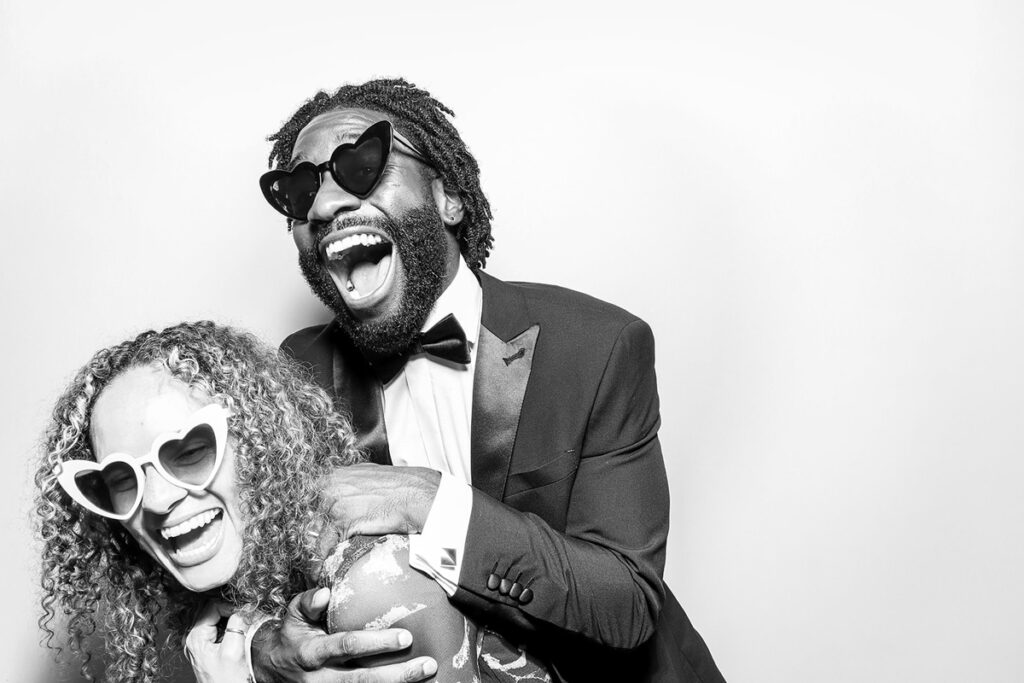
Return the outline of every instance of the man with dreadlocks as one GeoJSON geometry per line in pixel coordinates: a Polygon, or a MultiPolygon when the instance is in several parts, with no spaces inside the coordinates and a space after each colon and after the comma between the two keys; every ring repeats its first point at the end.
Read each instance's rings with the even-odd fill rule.
{"type": "MultiPolygon", "coordinates": [[[[479,167],[448,118],[454,113],[423,90],[397,78],[316,93],[272,137],[271,170],[260,179],[264,196],[288,220],[306,281],[336,316],[330,324],[304,329],[285,339],[283,349],[311,365],[316,379],[352,418],[362,447],[374,463],[345,468],[326,483],[333,514],[345,535],[414,533],[409,562],[437,581],[457,607],[549,661],[559,680],[720,681],[721,677],[705,645],[662,580],[669,515],[667,481],[657,433],[660,424],[651,328],[622,309],[575,292],[546,285],[502,282],[481,272],[492,245],[490,208],[479,184],[479,167]]],[[[253,645],[258,680],[348,680],[420,680],[426,674],[393,668],[350,670],[349,658],[370,651],[399,651],[402,645],[355,631],[330,640],[315,624],[324,607],[308,594],[296,598],[285,622],[260,627],[253,645]]]]}

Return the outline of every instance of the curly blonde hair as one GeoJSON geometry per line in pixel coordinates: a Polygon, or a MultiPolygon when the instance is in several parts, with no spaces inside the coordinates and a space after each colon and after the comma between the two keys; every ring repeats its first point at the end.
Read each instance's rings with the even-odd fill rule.
{"type": "Polygon", "coordinates": [[[105,680],[149,682],[159,678],[158,660],[188,629],[192,614],[210,594],[194,594],[183,588],[139,546],[120,523],[91,513],[73,502],[60,487],[52,470],[60,462],[72,459],[95,459],[90,440],[90,414],[96,399],[111,380],[128,369],[141,366],[158,367],[232,411],[229,428],[236,454],[236,473],[245,528],[241,563],[232,581],[212,596],[280,616],[293,594],[307,587],[305,570],[316,558],[318,532],[327,519],[318,479],[336,467],[360,461],[348,419],[336,413],[328,394],[310,383],[304,370],[294,361],[247,334],[203,320],[148,332],[98,353],[80,370],[57,402],[46,434],[45,449],[36,474],[38,530],[43,542],[42,562],[43,614],[39,621],[48,646],[55,649],[53,621],[59,610],[67,616],[67,648],[80,658],[82,676],[94,681],[85,640],[97,629],[97,612],[103,613],[107,660],[105,680]],[[166,625],[169,634],[160,642],[158,626],[166,625]]]}

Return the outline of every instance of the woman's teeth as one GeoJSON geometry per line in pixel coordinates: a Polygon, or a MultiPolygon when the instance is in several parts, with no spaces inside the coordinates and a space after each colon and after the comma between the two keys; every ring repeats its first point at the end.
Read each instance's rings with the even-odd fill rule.
{"type": "Polygon", "coordinates": [[[188,547],[178,547],[170,550],[169,554],[174,561],[180,564],[185,563],[189,563],[210,553],[220,542],[223,535],[222,527],[215,527],[218,531],[204,531],[198,540],[192,541],[188,547]]]}
{"type": "Polygon", "coordinates": [[[179,536],[206,525],[212,522],[215,517],[220,513],[219,509],[205,511],[176,525],[160,529],[160,533],[165,540],[179,536]]]}

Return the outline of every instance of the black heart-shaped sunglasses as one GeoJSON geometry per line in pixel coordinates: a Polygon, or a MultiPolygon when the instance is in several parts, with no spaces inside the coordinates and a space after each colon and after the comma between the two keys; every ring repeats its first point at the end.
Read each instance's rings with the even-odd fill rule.
{"type": "Polygon", "coordinates": [[[280,169],[267,172],[260,177],[260,187],[265,197],[272,207],[289,218],[306,221],[320,187],[323,171],[329,171],[335,182],[347,192],[363,200],[371,194],[379,183],[395,141],[405,148],[404,153],[425,164],[430,165],[410,142],[397,132],[389,121],[384,120],[376,123],[367,128],[354,143],[343,143],[335,149],[328,160],[318,165],[308,161],[302,162],[289,171],[280,169]]]}

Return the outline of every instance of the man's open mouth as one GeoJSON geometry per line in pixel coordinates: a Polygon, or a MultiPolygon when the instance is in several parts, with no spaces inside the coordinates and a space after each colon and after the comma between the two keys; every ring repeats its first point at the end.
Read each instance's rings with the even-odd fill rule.
{"type": "Polygon", "coordinates": [[[385,294],[392,279],[394,245],[387,237],[375,231],[366,230],[346,231],[339,236],[332,238],[322,246],[322,253],[327,267],[342,297],[349,305],[357,308],[374,303],[385,294]]]}

